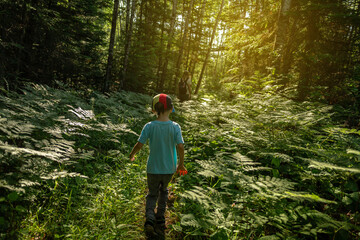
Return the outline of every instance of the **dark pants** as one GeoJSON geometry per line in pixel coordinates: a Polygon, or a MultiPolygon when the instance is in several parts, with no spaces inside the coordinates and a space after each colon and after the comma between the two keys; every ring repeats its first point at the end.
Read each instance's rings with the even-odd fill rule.
{"type": "Polygon", "coordinates": [[[147,179],[149,191],[146,197],[146,220],[149,221],[154,222],[158,219],[164,218],[165,215],[166,205],[168,197],[168,191],[167,187],[172,177],[172,174],[151,174],[147,173],[147,179]],[[157,203],[157,212],[155,216],[155,213],[156,201],[157,203]]]}
{"type": "Polygon", "coordinates": [[[185,101],[190,100],[190,95],[188,94],[181,94],[179,95],[179,99],[181,102],[185,101]]]}

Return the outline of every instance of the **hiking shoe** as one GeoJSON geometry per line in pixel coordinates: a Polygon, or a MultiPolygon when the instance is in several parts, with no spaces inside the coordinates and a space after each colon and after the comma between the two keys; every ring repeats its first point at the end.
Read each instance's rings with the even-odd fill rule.
{"type": "Polygon", "coordinates": [[[166,228],[166,226],[165,221],[157,221],[156,226],[158,228],[162,230],[165,230],[166,228]]]}
{"type": "Polygon", "coordinates": [[[155,231],[154,224],[152,222],[148,221],[146,221],[144,227],[146,236],[149,237],[156,237],[157,235],[157,233],[155,231]]]}
{"type": "Polygon", "coordinates": [[[156,218],[156,225],[155,230],[159,237],[159,239],[165,239],[165,231],[166,227],[165,222],[165,218],[163,217],[158,217],[160,218],[156,218]]]}
{"type": "Polygon", "coordinates": [[[156,217],[156,224],[159,225],[165,225],[165,217],[156,217]]]}

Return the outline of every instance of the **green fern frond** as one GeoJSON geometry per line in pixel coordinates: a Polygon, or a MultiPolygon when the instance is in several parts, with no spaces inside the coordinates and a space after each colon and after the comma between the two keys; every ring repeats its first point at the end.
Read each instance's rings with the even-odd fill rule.
{"type": "Polygon", "coordinates": [[[337,166],[337,165],[329,163],[318,161],[313,159],[301,158],[301,159],[306,161],[310,163],[308,167],[322,170],[323,169],[328,169],[338,171],[342,171],[356,173],[360,173],[360,169],[358,168],[354,168],[337,166]]]}
{"type": "Polygon", "coordinates": [[[186,226],[194,227],[195,228],[199,228],[201,226],[198,222],[193,214],[185,214],[181,216],[181,225],[186,226]]]}
{"type": "Polygon", "coordinates": [[[194,186],[192,189],[185,192],[181,194],[182,197],[189,200],[194,201],[201,205],[202,205],[206,208],[209,208],[212,203],[212,200],[208,191],[198,186],[194,186]]]}
{"type": "Polygon", "coordinates": [[[208,170],[205,170],[197,172],[197,174],[201,175],[205,177],[214,177],[218,176],[217,174],[212,171],[207,169],[208,170]]]}
{"type": "Polygon", "coordinates": [[[28,148],[21,148],[12,146],[5,144],[1,144],[0,142],[0,149],[5,150],[3,151],[8,152],[13,155],[22,155],[26,157],[34,156],[39,157],[43,157],[54,161],[61,162],[62,155],[60,153],[54,152],[50,152],[40,151],[28,148]]]}
{"type": "Polygon", "coordinates": [[[60,171],[55,170],[49,174],[44,175],[46,176],[41,176],[41,179],[48,180],[54,180],[60,178],[70,177],[73,178],[75,177],[88,178],[88,177],[79,173],[74,172],[60,171]]]}
{"type": "Polygon", "coordinates": [[[300,201],[306,200],[312,202],[317,202],[337,204],[337,202],[325,199],[320,197],[315,194],[304,193],[298,192],[285,192],[290,198],[295,200],[300,201]]]}

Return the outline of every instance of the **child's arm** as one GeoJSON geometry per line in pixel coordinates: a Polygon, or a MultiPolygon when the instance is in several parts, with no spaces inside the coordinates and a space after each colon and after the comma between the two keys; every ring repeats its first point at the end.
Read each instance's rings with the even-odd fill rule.
{"type": "Polygon", "coordinates": [[[187,171],[185,167],[184,166],[184,145],[181,143],[177,145],[177,150],[179,157],[179,161],[176,172],[177,173],[179,174],[181,170],[182,171],[187,171]]]}
{"type": "Polygon", "coordinates": [[[130,161],[134,161],[135,159],[135,154],[139,151],[140,151],[144,144],[143,144],[139,142],[137,142],[133,148],[130,154],[130,161]]]}

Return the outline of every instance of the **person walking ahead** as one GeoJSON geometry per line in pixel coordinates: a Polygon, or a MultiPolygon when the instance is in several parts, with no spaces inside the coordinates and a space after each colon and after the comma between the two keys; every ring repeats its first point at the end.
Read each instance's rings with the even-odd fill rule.
{"type": "Polygon", "coordinates": [[[186,70],[185,70],[182,77],[179,82],[178,89],[179,94],[179,98],[181,102],[192,99],[191,98],[191,78],[190,73],[186,70]]]}
{"type": "Polygon", "coordinates": [[[148,236],[156,236],[155,229],[155,225],[165,229],[165,213],[168,196],[168,185],[171,180],[173,173],[186,174],[187,172],[184,166],[184,141],[181,132],[181,128],[179,124],[170,120],[169,116],[174,110],[171,98],[165,94],[159,94],[154,97],[152,103],[152,111],[157,114],[157,119],[146,124],[143,128],[140,136],[138,140],[130,154],[130,160],[134,161],[136,153],[141,149],[149,138],[150,153],[147,162],[147,182],[149,191],[146,197],[146,214],[145,231],[148,236]],[[179,156],[179,162],[177,165],[177,152],[179,156]],[[157,211],[155,212],[157,202],[157,211]]]}

